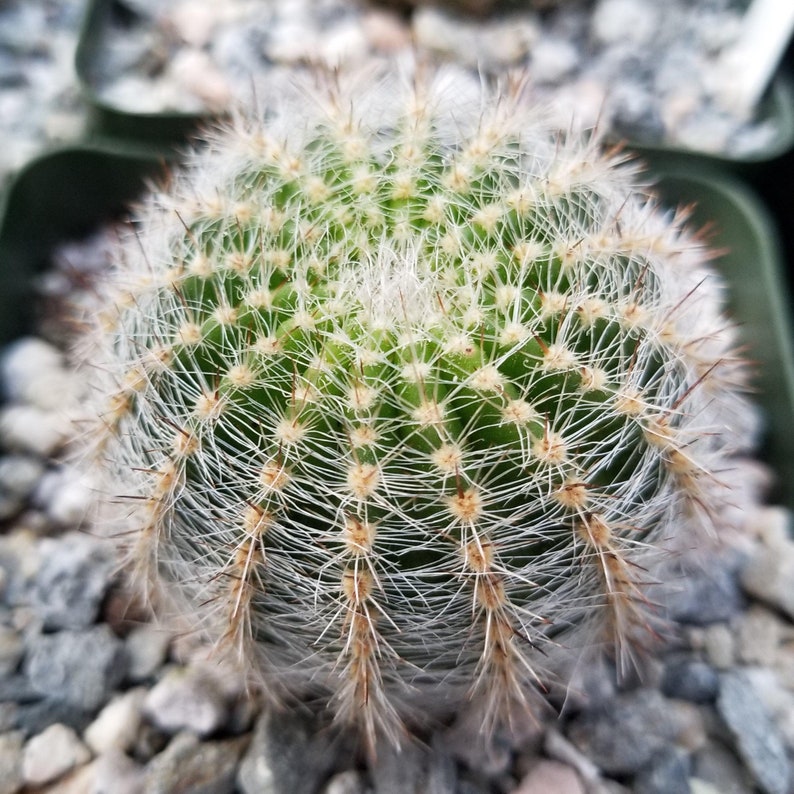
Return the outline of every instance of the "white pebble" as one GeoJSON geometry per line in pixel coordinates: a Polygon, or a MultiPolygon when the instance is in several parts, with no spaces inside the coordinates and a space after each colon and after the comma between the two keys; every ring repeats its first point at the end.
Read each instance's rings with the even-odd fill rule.
{"type": "Polygon", "coordinates": [[[132,681],[141,681],[153,675],[165,661],[171,639],[171,634],[162,628],[152,624],[143,624],[132,629],[126,638],[125,643],[128,659],[128,678],[132,681]]]}
{"type": "Polygon", "coordinates": [[[585,794],[585,789],[583,783],[577,774],[571,767],[557,761],[547,760],[539,760],[514,790],[514,794],[547,794],[552,791],[558,794],[585,794]]]}
{"type": "Polygon", "coordinates": [[[84,733],[84,741],[97,755],[113,749],[127,751],[134,745],[142,719],[141,708],[146,695],[146,690],[142,688],[134,688],[112,699],[86,729],[84,733]]]}
{"type": "Polygon", "coordinates": [[[535,81],[542,83],[554,83],[561,80],[575,70],[579,62],[579,55],[572,43],[562,39],[546,38],[537,43],[531,50],[531,67],[530,74],[535,81]]]}
{"type": "Polygon", "coordinates": [[[366,11],[362,21],[362,25],[368,40],[374,49],[384,52],[394,53],[403,48],[408,48],[411,43],[410,33],[408,28],[400,19],[397,14],[379,9],[371,9],[366,11]]]}
{"type": "Polygon", "coordinates": [[[414,39],[418,47],[453,56],[462,59],[464,63],[476,64],[479,59],[477,37],[474,29],[460,20],[456,20],[436,9],[423,7],[416,10],[413,16],[413,29],[414,39]]]}
{"type": "Polygon", "coordinates": [[[630,42],[634,44],[643,44],[651,41],[658,29],[657,13],[654,6],[642,0],[600,0],[592,14],[591,31],[596,41],[604,45],[612,45],[630,42]]]}
{"type": "Polygon", "coordinates": [[[60,723],[53,723],[41,733],[30,738],[25,745],[23,752],[23,777],[26,783],[33,786],[41,785],[55,780],[71,770],[88,762],[91,757],[90,752],[81,741],[73,729],[60,723]]]}
{"type": "Polygon", "coordinates": [[[177,36],[184,42],[192,47],[201,48],[209,43],[219,23],[219,4],[214,3],[198,2],[194,0],[188,0],[178,3],[167,15],[167,20],[173,28],[177,36]]]}
{"type": "Polygon", "coordinates": [[[0,363],[0,375],[3,380],[5,394],[10,401],[27,404],[48,411],[62,410],[65,404],[69,404],[77,394],[76,380],[65,368],[63,358],[60,352],[50,344],[39,338],[30,337],[21,339],[11,344],[6,350],[0,363]]]}
{"type": "Polygon", "coordinates": [[[95,484],[87,475],[66,467],[62,467],[44,474],[34,495],[34,503],[46,512],[48,518],[59,525],[68,526],[78,525],[85,519],[95,500],[96,492],[95,484]]]}
{"type": "Polygon", "coordinates": [[[38,459],[23,455],[8,455],[0,459],[0,489],[12,495],[24,498],[31,492],[43,474],[44,468],[44,463],[38,459]]]}
{"type": "Polygon", "coordinates": [[[537,37],[537,29],[528,21],[517,17],[484,25],[478,33],[478,43],[481,59],[484,64],[502,67],[517,64],[526,58],[530,47],[537,37]]]}
{"type": "Polygon", "coordinates": [[[175,734],[183,730],[189,730],[201,736],[206,736],[222,726],[228,715],[228,709],[224,698],[211,679],[191,668],[173,668],[148,693],[144,702],[144,712],[159,728],[168,733],[175,734]]]}
{"type": "Polygon", "coordinates": [[[171,59],[168,70],[176,85],[177,90],[182,90],[198,98],[210,109],[221,110],[227,107],[231,99],[231,89],[228,81],[206,52],[191,48],[183,48],[171,59]]]}
{"type": "Polygon", "coordinates": [[[320,46],[320,39],[315,32],[306,29],[303,24],[293,24],[285,23],[280,25],[272,31],[265,48],[267,56],[279,63],[291,64],[312,58],[320,46]]]}
{"type": "Polygon", "coordinates": [[[43,457],[49,457],[64,441],[68,434],[68,422],[52,413],[29,405],[10,405],[0,411],[0,443],[10,450],[26,452],[43,457]]]}

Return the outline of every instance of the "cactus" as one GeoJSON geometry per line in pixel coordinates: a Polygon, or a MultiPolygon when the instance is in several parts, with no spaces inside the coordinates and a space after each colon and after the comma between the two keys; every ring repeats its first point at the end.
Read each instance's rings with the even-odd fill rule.
{"type": "Polygon", "coordinates": [[[731,458],[752,443],[744,391],[745,367],[722,309],[722,289],[703,239],[685,230],[685,212],[663,212],[621,153],[605,150],[597,136],[550,130],[518,81],[452,91],[443,72],[428,77],[348,87],[337,75],[272,97],[265,112],[240,114],[193,152],[184,166],[141,204],[78,353],[92,384],[90,436],[131,568],[150,592],[162,592],[219,646],[234,651],[275,702],[312,698],[369,739],[399,742],[405,726],[473,699],[491,729],[521,708],[535,712],[553,675],[554,650],[609,646],[624,667],[655,622],[649,589],[659,554],[688,548],[715,526],[731,480],[731,458]]]}

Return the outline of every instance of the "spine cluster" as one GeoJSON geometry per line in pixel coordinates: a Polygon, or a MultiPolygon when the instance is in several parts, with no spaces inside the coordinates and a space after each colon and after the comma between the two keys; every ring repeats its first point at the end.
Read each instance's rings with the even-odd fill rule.
{"type": "Polygon", "coordinates": [[[549,678],[543,656],[553,647],[609,640],[623,665],[649,621],[646,590],[653,556],[662,549],[686,547],[717,516],[730,484],[730,456],[750,443],[741,422],[743,370],[703,241],[683,230],[683,215],[661,212],[617,153],[603,153],[596,139],[549,131],[518,85],[451,94],[438,77],[348,92],[336,82],[278,99],[261,116],[240,118],[212,138],[163,189],[149,196],[119,254],[103,306],[81,352],[95,389],[95,456],[105,470],[131,563],[147,588],[165,588],[215,642],[233,649],[276,699],[305,694],[329,702],[340,720],[356,724],[373,742],[380,734],[397,743],[414,704],[442,710],[467,698],[481,702],[490,726],[530,703],[549,678]]]}

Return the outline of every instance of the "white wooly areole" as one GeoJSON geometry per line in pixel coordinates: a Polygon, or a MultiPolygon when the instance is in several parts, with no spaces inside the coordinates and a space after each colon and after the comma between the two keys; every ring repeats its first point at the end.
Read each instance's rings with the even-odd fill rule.
{"type": "Polygon", "coordinates": [[[550,130],[519,84],[459,89],[445,72],[366,82],[320,76],[313,87],[279,87],[259,114],[239,115],[142,204],[130,235],[120,243],[102,303],[76,353],[93,383],[94,418],[88,435],[108,486],[102,516],[126,548],[131,572],[159,604],[164,595],[220,647],[229,648],[276,703],[303,696],[331,708],[341,722],[354,724],[373,747],[381,736],[397,745],[408,731],[473,700],[490,731],[520,709],[538,710],[544,690],[555,683],[554,652],[609,647],[624,669],[656,620],[648,593],[659,557],[695,545],[717,528],[732,476],[731,457],[751,445],[752,415],[742,395],[745,368],[721,305],[722,289],[702,240],[684,230],[684,215],[661,211],[617,153],[602,151],[597,137],[550,130]]]}

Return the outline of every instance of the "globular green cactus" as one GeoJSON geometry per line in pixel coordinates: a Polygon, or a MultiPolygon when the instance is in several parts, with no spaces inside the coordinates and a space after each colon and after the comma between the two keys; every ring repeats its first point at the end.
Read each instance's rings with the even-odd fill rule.
{"type": "Polygon", "coordinates": [[[166,589],[199,629],[236,652],[274,698],[314,697],[374,741],[380,734],[396,742],[418,711],[439,712],[473,698],[490,726],[527,707],[551,675],[545,660],[552,648],[599,644],[605,636],[623,664],[650,621],[647,587],[657,552],[689,547],[719,513],[730,484],[730,458],[750,443],[743,390],[744,370],[703,240],[684,231],[684,214],[661,211],[618,152],[603,152],[597,138],[550,130],[518,84],[454,91],[437,75],[347,88],[337,77],[273,97],[262,112],[232,120],[142,205],[106,286],[106,300],[80,350],[97,398],[92,436],[131,562],[144,582],[166,589]]]}

